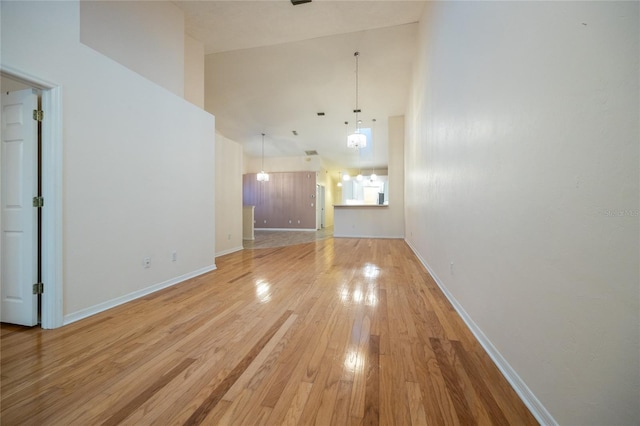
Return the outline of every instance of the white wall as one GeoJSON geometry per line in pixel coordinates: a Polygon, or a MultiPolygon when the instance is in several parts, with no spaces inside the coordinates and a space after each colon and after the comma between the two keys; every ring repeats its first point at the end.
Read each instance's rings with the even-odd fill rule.
{"type": "Polygon", "coordinates": [[[225,137],[221,133],[216,133],[215,162],[215,198],[216,212],[215,216],[216,230],[216,256],[222,255],[243,249],[242,235],[243,231],[242,226],[242,161],[243,157],[241,145],[225,137]]]}
{"type": "Polygon", "coordinates": [[[170,2],[162,1],[81,1],[80,6],[81,19],[80,24],[80,38],[81,42],[119,62],[123,65],[173,92],[179,96],[184,96],[185,80],[185,56],[184,15],[181,9],[170,2]]]}
{"type": "MultiPolygon", "coordinates": [[[[92,49],[80,43],[80,10],[78,2],[1,2],[2,65],[63,86],[63,226],[64,312],[66,323],[108,307],[134,293],[143,291],[215,268],[214,182],[214,120],[212,116],[172,93],[92,49]],[[144,269],[141,262],[145,256],[151,257],[151,268],[144,269]],[[172,263],[170,253],[175,250],[178,254],[177,261],[172,263]]],[[[146,21],[140,28],[154,24],[146,21]]]]}
{"type": "Polygon", "coordinates": [[[204,47],[203,43],[185,34],[184,37],[185,42],[184,53],[185,57],[184,62],[184,98],[200,108],[204,108],[204,47]]]}
{"type": "Polygon", "coordinates": [[[639,2],[432,2],[423,16],[410,110],[407,121],[406,174],[406,238],[470,322],[499,357],[527,387],[519,388],[534,406],[543,420],[568,425],[636,424],[640,418],[639,217],[639,2]]]}
{"type": "Polygon", "coordinates": [[[404,232],[404,143],[405,139],[404,132],[405,121],[402,115],[388,118],[389,140],[389,162],[388,166],[389,186],[389,205],[384,207],[338,207],[334,209],[334,237],[340,237],[391,238],[404,238],[404,232]]]}
{"type": "MultiPolygon", "coordinates": [[[[322,167],[322,162],[320,156],[298,156],[296,157],[268,157],[264,159],[264,168],[267,173],[272,172],[310,171],[320,171],[322,167]]],[[[261,171],[262,163],[262,157],[251,157],[245,155],[244,168],[244,173],[257,173],[261,171]]]]}

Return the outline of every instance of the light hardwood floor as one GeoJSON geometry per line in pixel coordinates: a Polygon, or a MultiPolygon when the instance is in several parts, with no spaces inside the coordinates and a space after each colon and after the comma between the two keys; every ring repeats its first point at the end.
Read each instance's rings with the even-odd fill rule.
{"type": "Polygon", "coordinates": [[[254,230],[255,240],[243,240],[243,248],[248,249],[269,248],[286,246],[307,243],[333,237],[333,227],[327,227],[320,230],[314,231],[295,231],[291,230],[283,231],[261,230],[254,230]]]}
{"type": "Polygon", "coordinates": [[[26,329],[2,324],[1,349],[1,425],[228,424],[232,425],[329,424],[438,425],[475,424],[522,425],[537,424],[407,246],[402,240],[328,239],[286,247],[240,251],[217,259],[217,270],[184,283],[56,330],[26,329]]]}

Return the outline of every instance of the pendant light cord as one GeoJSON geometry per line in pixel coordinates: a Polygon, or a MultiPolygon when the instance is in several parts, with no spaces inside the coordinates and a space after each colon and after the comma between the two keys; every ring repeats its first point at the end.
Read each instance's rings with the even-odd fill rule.
{"type": "Polygon", "coordinates": [[[263,132],[262,134],[262,172],[264,172],[264,138],[265,134],[263,132]]]}
{"type": "Polygon", "coordinates": [[[356,133],[359,133],[359,127],[358,114],[359,108],[358,104],[359,104],[358,100],[359,78],[359,53],[357,50],[354,54],[354,55],[356,59],[356,88],[355,95],[356,105],[355,109],[356,127],[356,133]]]}

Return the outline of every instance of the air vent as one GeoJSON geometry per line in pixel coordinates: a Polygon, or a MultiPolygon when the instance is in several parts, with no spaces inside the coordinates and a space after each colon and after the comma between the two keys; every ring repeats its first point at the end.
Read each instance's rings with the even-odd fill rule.
{"type": "Polygon", "coordinates": [[[309,156],[313,156],[318,155],[318,152],[315,150],[309,150],[305,151],[306,155],[309,156]]]}
{"type": "Polygon", "coordinates": [[[317,112],[317,115],[320,116],[325,116],[325,113],[323,112],[317,112]]]}
{"type": "Polygon", "coordinates": [[[291,2],[294,6],[297,5],[311,2],[311,0],[291,0],[291,2]]]}
{"type": "Polygon", "coordinates": [[[298,134],[299,133],[295,130],[292,131],[293,135],[297,136],[298,134]]]}

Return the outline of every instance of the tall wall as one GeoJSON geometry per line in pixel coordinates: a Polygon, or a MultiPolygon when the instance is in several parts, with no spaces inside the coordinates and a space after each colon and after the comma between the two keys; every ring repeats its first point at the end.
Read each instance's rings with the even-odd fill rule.
{"type": "Polygon", "coordinates": [[[541,420],[569,425],[636,424],[640,418],[639,193],[639,2],[432,2],[421,20],[419,47],[407,122],[406,171],[406,238],[541,420]]]}
{"type": "MultiPolygon", "coordinates": [[[[117,61],[123,65],[180,96],[184,96],[185,68],[185,51],[184,16],[181,10],[171,2],[155,1],[80,1],[80,42],[117,61]]],[[[201,60],[204,64],[204,55],[201,60]]]]}
{"type": "Polygon", "coordinates": [[[184,38],[185,42],[184,51],[184,98],[199,107],[204,109],[204,47],[203,43],[185,34],[184,38]]]}
{"type": "Polygon", "coordinates": [[[215,214],[216,244],[216,256],[218,256],[243,249],[242,234],[242,161],[243,157],[241,145],[225,137],[221,133],[216,133],[215,154],[215,200],[216,210],[215,214]]]}
{"type": "MultiPolygon", "coordinates": [[[[131,295],[215,268],[214,181],[214,117],[172,92],[80,42],[81,10],[78,2],[3,2],[1,4],[2,65],[61,86],[63,99],[63,228],[64,316],[68,322],[107,308],[131,295]],[[142,262],[145,257],[151,257],[151,268],[144,268],[142,262]],[[176,262],[170,256],[173,251],[177,252],[176,262]]],[[[144,29],[158,24],[143,13],[139,18],[140,37],[149,37],[144,29]]]]}

